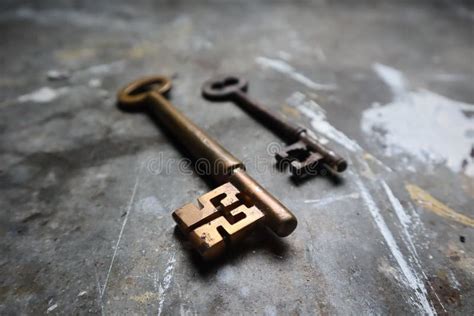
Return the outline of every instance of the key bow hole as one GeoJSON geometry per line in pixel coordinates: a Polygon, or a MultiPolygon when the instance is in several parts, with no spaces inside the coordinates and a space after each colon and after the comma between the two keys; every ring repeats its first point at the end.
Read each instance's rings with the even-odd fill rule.
{"type": "Polygon", "coordinates": [[[236,78],[232,77],[228,77],[221,81],[216,82],[211,85],[211,88],[215,90],[222,90],[228,87],[233,86],[238,84],[239,80],[236,78]]]}

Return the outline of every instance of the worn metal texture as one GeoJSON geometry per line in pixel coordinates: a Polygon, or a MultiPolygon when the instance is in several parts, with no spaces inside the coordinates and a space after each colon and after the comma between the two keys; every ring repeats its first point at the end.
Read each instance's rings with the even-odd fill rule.
{"type": "Polygon", "coordinates": [[[472,314],[474,309],[474,199],[472,137],[474,92],[473,33],[473,10],[466,1],[385,1],[299,2],[115,1],[1,1],[0,23],[2,40],[0,89],[1,103],[0,314],[282,314],[472,314]],[[221,261],[209,265],[198,261],[176,232],[171,211],[212,189],[184,160],[185,156],[146,115],[124,113],[116,108],[116,89],[141,75],[157,73],[173,77],[174,88],[170,99],[178,108],[245,163],[250,174],[294,212],[300,224],[293,234],[282,240],[262,230],[221,261]],[[313,131],[350,162],[340,179],[319,177],[297,182],[275,169],[272,154],[280,144],[272,133],[234,106],[210,103],[199,96],[202,82],[219,73],[234,73],[250,80],[252,97],[313,131]]]}

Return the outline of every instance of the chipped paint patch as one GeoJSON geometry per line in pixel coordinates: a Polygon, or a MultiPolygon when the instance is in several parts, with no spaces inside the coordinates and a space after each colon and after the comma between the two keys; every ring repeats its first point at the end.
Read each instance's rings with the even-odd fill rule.
{"type": "Polygon", "coordinates": [[[296,71],[294,67],[289,64],[285,61],[278,59],[274,59],[263,57],[257,57],[255,60],[257,64],[258,64],[264,68],[270,68],[286,75],[287,75],[294,80],[304,85],[309,88],[316,90],[336,90],[337,86],[333,84],[325,84],[317,83],[312,80],[303,74],[296,71]]]}
{"type": "Polygon", "coordinates": [[[55,89],[48,87],[43,87],[39,89],[28,94],[23,95],[18,97],[17,100],[22,103],[26,102],[47,103],[52,101],[61,95],[65,94],[69,89],[65,87],[57,89],[55,89]]]}
{"type": "Polygon", "coordinates": [[[385,65],[375,64],[373,69],[392,91],[393,101],[383,106],[376,106],[364,111],[362,116],[361,129],[384,146],[386,155],[390,156],[408,153],[424,163],[443,163],[455,172],[463,172],[469,176],[474,177],[474,158],[471,154],[474,143],[474,123],[467,113],[474,112],[474,105],[453,100],[426,90],[409,91],[407,81],[401,72],[385,65]]]}
{"type": "Polygon", "coordinates": [[[420,206],[438,215],[447,219],[453,220],[462,224],[468,226],[474,227],[474,219],[460,213],[447,206],[419,187],[413,184],[407,184],[406,188],[412,200],[416,202],[420,206]]]}

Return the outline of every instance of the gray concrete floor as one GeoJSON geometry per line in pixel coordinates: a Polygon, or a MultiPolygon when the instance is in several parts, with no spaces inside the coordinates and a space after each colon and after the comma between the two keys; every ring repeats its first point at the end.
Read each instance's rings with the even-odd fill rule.
{"type": "Polygon", "coordinates": [[[92,3],[73,1],[2,1],[0,16],[1,109],[0,314],[280,314],[474,314],[474,186],[469,144],[473,138],[474,68],[474,10],[466,3],[455,1],[390,2],[386,1],[299,2],[107,1],[92,3]],[[261,230],[218,263],[200,263],[176,233],[170,212],[211,189],[208,182],[189,172],[179,172],[177,162],[184,156],[146,115],[122,113],[115,106],[115,93],[122,85],[147,73],[173,76],[173,103],[247,164],[248,172],[295,213],[300,223],[293,235],[281,240],[261,230]],[[279,140],[233,104],[211,104],[200,98],[201,83],[217,73],[235,73],[250,80],[250,94],[268,106],[309,127],[352,162],[340,181],[322,177],[295,184],[286,173],[276,171],[267,148],[279,140]],[[398,109],[412,106],[422,111],[400,117],[398,109]],[[422,125],[423,120],[433,118],[445,131],[422,125]],[[159,169],[165,161],[171,162],[169,169],[159,169]],[[408,129],[413,135],[402,139],[408,129]]]}

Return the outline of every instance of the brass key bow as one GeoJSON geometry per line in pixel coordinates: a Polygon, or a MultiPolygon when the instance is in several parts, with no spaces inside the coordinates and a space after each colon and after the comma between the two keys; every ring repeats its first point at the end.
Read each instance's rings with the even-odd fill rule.
{"type": "Polygon", "coordinates": [[[164,97],[171,90],[171,82],[167,77],[156,76],[139,79],[131,83],[119,91],[118,96],[119,105],[122,109],[130,111],[137,111],[147,110],[153,114],[161,125],[167,129],[187,150],[196,159],[205,159],[209,164],[210,177],[220,186],[198,198],[198,207],[191,203],[173,211],[173,217],[180,229],[188,238],[195,249],[206,259],[217,257],[225,250],[226,246],[244,237],[258,222],[262,222],[280,237],[284,237],[290,234],[297,226],[297,221],[295,217],[290,211],[246,173],[244,164],[237,159],[179,111],[164,97]]]}
{"type": "Polygon", "coordinates": [[[202,90],[202,96],[208,100],[220,102],[229,101],[234,103],[243,109],[282,138],[289,145],[275,154],[275,156],[279,164],[290,164],[290,169],[294,176],[301,177],[313,174],[322,166],[327,167],[336,172],[343,172],[347,167],[347,161],[339,155],[319,142],[308,134],[305,128],[293,124],[248,97],[247,92],[248,82],[242,78],[235,76],[224,76],[218,76],[204,83],[202,90]]]}

